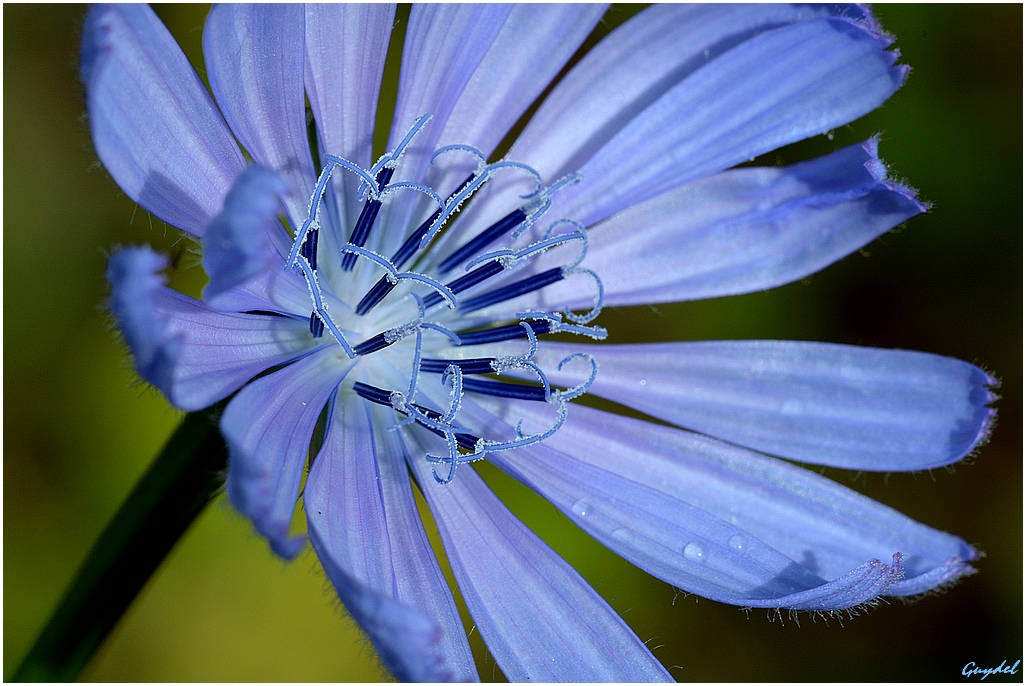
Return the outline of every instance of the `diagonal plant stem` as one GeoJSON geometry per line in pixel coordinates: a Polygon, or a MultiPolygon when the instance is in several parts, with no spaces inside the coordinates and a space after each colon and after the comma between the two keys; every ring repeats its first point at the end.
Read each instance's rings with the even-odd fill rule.
{"type": "Polygon", "coordinates": [[[22,663],[11,677],[11,681],[72,681],[76,678],[136,596],[179,539],[222,486],[227,459],[226,449],[216,424],[222,405],[216,405],[206,410],[188,414],[98,539],[58,607],[22,663]]]}

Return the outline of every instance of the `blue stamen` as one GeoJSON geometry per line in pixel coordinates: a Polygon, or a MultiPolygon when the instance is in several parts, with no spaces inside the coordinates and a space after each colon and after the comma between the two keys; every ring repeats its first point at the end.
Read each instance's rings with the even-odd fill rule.
{"type": "Polygon", "coordinates": [[[525,324],[536,334],[551,333],[551,324],[549,320],[541,319],[528,322],[524,322],[471,332],[457,333],[461,345],[469,346],[474,345],[480,345],[518,339],[527,337],[524,325],[525,324]]]}
{"type": "Polygon", "coordinates": [[[508,399],[514,399],[543,402],[547,400],[547,395],[545,387],[541,386],[516,384],[480,379],[463,379],[463,391],[485,394],[508,399]]]}
{"type": "Polygon", "coordinates": [[[312,312],[310,316],[309,326],[311,334],[314,338],[320,338],[323,336],[324,328],[324,324],[317,316],[316,312],[312,312]]]}
{"type": "Polygon", "coordinates": [[[386,340],[385,333],[380,333],[357,344],[354,348],[354,352],[358,355],[366,355],[381,350],[395,342],[386,340]]]}
{"type": "Polygon", "coordinates": [[[490,245],[526,219],[527,215],[523,210],[518,208],[496,222],[473,238],[440,263],[438,267],[439,273],[446,273],[482,249],[490,245]]]}
{"type": "Polygon", "coordinates": [[[604,287],[602,282],[598,275],[592,270],[574,267],[575,268],[564,268],[564,272],[565,276],[579,273],[588,275],[595,281],[597,288],[597,292],[592,310],[583,315],[577,315],[570,311],[568,307],[563,313],[568,319],[578,324],[586,324],[595,319],[601,311],[604,301],[604,287]]]}
{"type": "MultiPolygon", "coordinates": [[[[459,310],[466,312],[472,312],[543,288],[564,279],[564,272],[562,268],[557,267],[531,276],[527,278],[490,291],[475,297],[464,300],[459,303],[459,310]]],[[[495,261],[488,264],[499,264],[495,261]]]]}
{"type": "MultiPolygon", "coordinates": [[[[437,435],[444,437],[447,432],[453,434],[458,445],[467,450],[474,451],[481,439],[469,433],[452,431],[450,427],[439,428],[438,421],[443,417],[442,413],[413,403],[407,407],[417,412],[413,415],[415,421],[437,435]]],[[[377,404],[395,409],[392,400],[392,393],[362,382],[355,382],[354,387],[355,392],[361,397],[377,404]]],[[[408,415],[409,412],[402,410],[396,410],[408,415]]]]}
{"type": "MultiPolygon", "coordinates": [[[[503,265],[498,262],[492,262],[458,278],[446,285],[453,294],[457,294],[474,286],[503,271],[503,265]]],[[[441,296],[433,293],[424,298],[424,307],[429,308],[441,302],[442,300],[441,296]]]]}
{"type": "MultiPolygon", "coordinates": [[[[381,207],[381,201],[377,199],[370,199],[365,203],[351,236],[349,242],[358,246],[363,246],[366,242],[381,207]]],[[[394,168],[384,167],[377,175],[375,182],[378,189],[385,188],[394,173],[394,168]]],[[[343,271],[351,271],[356,261],[356,254],[349,253],[344,255],[341,264],[343,271]]]]}
{"type": "Polygon", "coordinates": [[[317,270],[317,252],[319,231],[315,229],[308,231],[301,248],[300,254],[307,259],[312,269],[317,270]]]}
{"type": "MultiPolygon", "coordinates": [[[[564,269],[571,269],[577,266],[583,259],[587,252],[588,240],[582,226],[569,233],[556,236],[551,236],[555,223],[549,230],[544,238],[520,250],[505,248],[485,253],[467,263],[466,269],[470,269],[484,262],[496,260],[507,263],[511,266],[518,262],[574,240],[582,241],[582,249],[577,259],[569,265],[564,266],[564,269]]],[[[569,222],[569,220],[561,220],[561,222],[569,222]]]]}
{"type": "Polygon", "coordinates": [[[337,341],[350,359],[356,358],[356,354],[329,314],[323,301],[320,287],[317,281],[316,273],[304,257],[298,257],[297,264],[305,278],[314,307],[314,313],[337,341]]]}
{"type": "MultiPolygon", "coordinates": [[[[391,261],[397,269],[402,267],[418,250],[421,242],[431,226],[441,214],[442,209],[438,209],[415,230],[403,243],[392,257],[391,261]]],[[[383,276],[365,295],[358,304],[355,310],[357,315],[364,315],[385,298],[394,288],[396,284],[389,281],[383,276]]],[[[467,186],[473,181],[475,175],[470,175],[450,197],[450,199],[467,186]]]]}
{"type": "Polygon", "coordinates": [[[487,374],[495,371],[492,365],[494,358],[477,358],[457,360],[450,360],[431,358],[421,359],[420,368],[421,372],[436,373],[443,373],[451,366],[457,366],[466,374],[487,374]]]}
{"type": "Polygon", "coordinates": [[[343,253],[356,255],[367,258],[379,266],[386,270],[385,280],[396,283],[401,280],[412,280],[423,284],[431,288],[436,292],[432,295],[438,299],[433,302],[446,301],[451,309],[456,307],[456,301],[455,294],[446,286],[428,276],[414,272],[400,272],[384,257],[368,249],[350,244],[346,244],[340,249],[343,253]]]}
{"type": "Polygon", "coordinates": [[[440,421],[446,424],[451,424],[460,408],[463,395],[463,373],[459,366],[455,365],[450,365],[445,371],[441,377],[441,381],[444,385],[451,374],[453,381],[451,393],[451,401],[449,410],[446,414],[440,421]]]}

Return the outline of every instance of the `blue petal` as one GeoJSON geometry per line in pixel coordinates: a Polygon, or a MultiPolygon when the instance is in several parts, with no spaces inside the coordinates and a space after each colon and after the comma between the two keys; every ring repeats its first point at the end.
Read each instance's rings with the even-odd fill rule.
{"type": "Polygon", "coordinates": [[[590,225],[621,210],[683,184],[717,172],[787,144],[838,127],[876,108],[900,87],[908,69],[894,65],[896,54],[886,50],[892,39],[849,19],[833,18],[796,23],[762,33],[704,64],[638,115],[580,168],[585,180],[560,196],[560,211],[590,225]]]}
{"type": "Polygon", "coordinates": [[[219,425],[229,447],[229,461],[226,487],[229,498],[236,509],[253,521],[257,531],[269,539],[272,549],[282,557],[293,558],[305,544],[302,538],[289,536],[289,529],[315,424],[329,397],[354,363],[341,356],[338,348],[331,346],[308,356],[282,369],[248,384],[228,403],[219,425]]]}
{"type": "Polygon", "coordinates": [[[166,257],[147,248],[127,248],[112,255],[107,266],[107,278],[112,286],[110,308],[132,352],[136,370],[142,378],[166,392],[170,387],[176,361],[182,344],[181,336],[172,333],[163,318],[156,314],[158,295],[167,280],[158,273],[169,266],[166,257]]]}
{"type": "Polygon", "coordinates": [[[800,164],[777,168],[748,168],[729,171],[664,194],[615,216],[590,231],[591,248],[586,266],[601,274],[609,304],[637,304],[699,299],[751,292],[775,287],[815,273],[926,209],[909,190],[888,180],[873,139],[800,164]]]}
{"type": "Polygon", "coordinates": [[[185,410],[200,410],[226,397],[262,371],[293,360],[313,345],[307,321],[269,315],[224,313],[211,310],[201,302],[180,294],[170,288],[162,287],[153,294],[156,308],[150,312],[152,317],[162,319],[168,333],[177,344],[168,386],[159,386],[174,405],[185,410]]]}
{"type": "Polygon", "coordinates": [[[760,33],[792,23],[841,14],[874,25],[860,6],[766,4],[657,4],[646,9],[615,30],[581,59],[546,99],[513,146],[509,157],[529,163],[547,178],[555,178],[576,171],[629,122],[693,72],[760,33]]]}
{"type": "Polygon", "coordinates": [[[204,53],[211,87],[230,127],[254,160],[276,171],[286,179],[290,192],[285,202],[294,226],[299,226],[307,215],[309,197],[315,178],[307,132],[304,86],[305,34],[305,13],[302,5],[216,5],[208,16],[203,35],[204,53]]]}
{"type": "MultiPolygon", "coordinates": [[[[439,137],[456,103],[501,30],[511,9],[510,5],[490,4],[416,4],[412,8],[404,45],[399,89],[388,146],[391,151],[401,142],[410,127],[423,115],[430,115],[431,119],[412,141],[394,180],[422,182],[432,154],[438,146],[439,137]]],[[[401,196],[412,201],[385,205],[378,221],[381,230],[374,232],[368,245],[382,253],[392,254],[414,221],[423,221],[422,217],[414,217],[414,210],[428,205],[414,202],[412,196],[401,196]]],[[[445,195],[456,189],[439,188],[438,192],[445,195]]],[[[464,139],[460,143],[472,143],[464,139]]]]}
{"type": "Polygon", "coordinates": [[[261,371],[294,358],[312,344],[306,323],[282,317],[228,314],[212,311],[202,303],[167,288],[158,272],[168,265],[163,256],[143,248],[121,250],[110,259],[107,275],[112,285],[111,308],[132,351],[137,371],[146,380],[158,387],[176,407],[187,410],[202,409],[225,397],[261,371]]]}
{"type": "Polygon", "coordinates": [[[368,634],[384,664],[402,681],[458,681],[478,679],[460,617],[420,520],[401,448],[394,432],[375,431],[375,422],[381,427],[393,411],[356,400],[345,406],[337,405],[332,412],[323,447],[312,466],[303,494],[311,542],[346,607],[368,634]]]}
{"type": "Polygon", "coordinates": [[[435,148],[438,138],[459,98],[501,30],[512,8],[508,5],[415,5],[411,12],[403,53],[403,60],[398,96],[389,143],[389,150],[399,143],[408,128],[422,115],[431,114],[432,120],[416,140],[418,172],[412,175],[417,179],[426,167],[427,157],[435,148]]]}
{"type": "MultiPolygon", "coordinates": [[[[996,397],[987,389],[997,381],[975,366],[959,360],[925,353],[806,342],[758,341],[707,341],[699,342],[606,346],[547,344],[539,350],[538,363],[554,365],[571,352],[592,353],[602,369],[589,391],[676,425],[768,453],[815,464],[870,471],[910,471],[943,466],[964,458],[988,435],[995,411],[986,405],[996,397]]],[[[557,372],[550,379],[555,383],[576,383],[573,377],[557,372]]]]}
{"type": "MultiPolygon", "coordinates": [[[[606,10],[606,4],[519,4],[512,7],[497,35],[459,95],[439,136],[438,147],[453,144],[473,145],[488,156],[528,108],[557,75],[592,30],[606,10]]],[[[454,190],[476,167],[476,159],[453,154],[441,159],[428,178],[430,185],[444,193],[454,190]]],[[[520,193],[533,191],[533,180],[514,171],[497,175],[489,184],[496,183],[504,187],[500,194],[507,198],[515,197],[504,181],[526,181],[530,184],[520,193]]],[[[423,203],[420,214],[400,218],[401,226],[418,220],[430,211],[423,203]]],[[[443,239],[460,239],[460,231],[443,233],[443,239]]]]}
{"type": "MultiPolygon", "coordinates": [[[[916,594],[946,584],[972,571],[967,563],[978,556],[963,540],[927,527],[819,475],[776,459],[680,430],[576,406],[562,429],[542,444],[490,456],[491,460],[542,494],[599,541],[643,569],[680,588],[714,600],[743,606],[828,611],[869,604],[880,596],[916,594]]],[[[505,415],[504,423],[521,418],[536,422],[539,410],[526,404],[514,413],[488,400],[480,404],[505,415]]]]}
{"type": "MultiPolygon", "coordinates": [[[[306,5],[306,90],[316,124],[320,151],[340,156],[366,168],[370,168],[377,106],[383,68],[393,24],[395,6],[387,4],[351,4],[339,5],[318,3],[306,5]]],[[[355,226],[361,207],[358,198],[359,179],[351,173],[339,170],[334,174],[327,201],[336,210],[321,212],[322,230],[321,241],[323,256],[335,255],[345,239],[341,229],[355,226]]],[[[320,264],[332,271],[337,259],[323,259],[320,264]]]]}
{"type": "MultiPolygon", "coordinates": [[[[808,276],[864,245],[904,221],[926,209],[910,189],[890,181],[878,156],[875,138],[812,160],[787,167],[735,169],[717,174],[663,194],[624,211],[588,230],[589,248],[584,266],[600,275],[607,305],[628,305],[708,298],[766,289],[808,276]]],[[[504,306],[524,309],[559,306],[590,309],[595,288],[580,288],[580,280],[567,280],[504,306]]],[[[566,262],[566,251],[554,251],[530,264],[532,273],[566,262]]]]}
{"type": "Polygon", "coordinates": [[[420,448],[408,459],[434,515],[454,573],[476,626],[509,681],[551,681],[598,682],[673,681],[667,672],[606,602],[565,562],[506,509],[471,468],[464,468],[448,486],[436,483],[420,448]]]}
{"type": "Polygon", "coordinates": [[[105,167],[128,196],[157,217],[197,236],[219,209],[223,198],[245,162],[227,126],[184,54],[150,8],[142,5],[94,6],[87,16],[83,37],[81,73],[85,83],[90,125],[94,146],[105,167]]]}
{"type": "Polygon", "coordinates": [[[249,166],[239,177],[225,199],[222,211],[208,226],[203,239],[203,266],[210,279],[203,292],[204,299],[213,303],[219,295],[242,284],[263,272],[282,267],[283,261],[271,243],[271,235],[285,232],[278,219],[281,207],[280,200],[288,190],[285,182],[272,171],[258,166],[249,166]]]}
{"type": "MultiPolygon", "coordinates": [[[[204,252],[203,265],[210,279],[202,294],[208,305],[216,310],[230,312],[269,311],[307,320],[311,309],[309,289],[305,280],[296,269],[285,270],[285,258],[274,246],[275,242],[284,245],[289,238],[279,219],[281,199],[286,188],[284,180],[269,170],[252,164],[241,174],[225,199],[224,207],[207,228],[203,241],[204,252]]],[[[329,280],[322,280],[322,295],[334,313],[344,313],[352,310],[333,295],[329,280]]]]}

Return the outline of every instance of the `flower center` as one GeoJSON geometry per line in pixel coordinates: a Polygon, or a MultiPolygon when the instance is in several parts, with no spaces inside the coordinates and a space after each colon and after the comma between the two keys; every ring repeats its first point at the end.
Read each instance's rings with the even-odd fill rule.
{"type": "Polygon", "coordinates": [[[368,169],[329,153],[312,195],[308,215],[297,232],[285,267],[303,274],[311,295],[310,332],[316,339],[330,334],[350,359],[375,357],[373,378],[352,382],[352,391],[366,401],[392,408],[402,418],[397,425],[413,424],[443,439],[446,449],[439,455],[427,454],[428,460],[447,469],[432,472],[439,483],[450,483],[459,465],[480,459],[490,452],[509,450],[542,441],[557,431],[566,420],[568,401],[586,392],[598,372],[592,356],[577,352],[558,362],[557,370],[576,360],[586,371],[586,379],[570,389],[553,388],[545,371],[535,361],[541,335],[565,332],[602,340],[607,332],[590,324],[600,313],[603,297],[602,282],[595,273],[579,266],[587,253],[588,239],[585,227],[572,219],[559,219],[539,230],[557,192],[581,179],[574,173],[545,187],[539,174],[526,164],[506,160],[490,163],[474,146],[452,145],[437,149],[430,159],[431,167],[446,156],[469,155],[477,169],[445,197],[425,184],[392,180],[406,150],[431,117],[423,115],[396,146],[368,169]],[[337,168],[358,176],[363,207],[346,243],[340,246],[334,283],[322,281],[317,262],[320,216],[330,179],[337,168]],[[500,219],[453,249],[454,240],[441,240],[457,214],[485,184],[502,171],[518,171],[535,181],[534,191],[516,200],[516,206],[500,219]],[[527,433],[519,422],[510,436],[482,437],[467,429],[459,419],[466,394],[498,397],[508,403],[543,402],[555,406],[552,426],[527,433]],[[426,196],[435,208],[388,258],[368,248],[384,202],[395,202],[399,195],[426,196]],[[349,292],[338,279],[354,279],[361,268],[382,272],[354,307],[354,317],[393,325],[353,344],[328,312],[326,292],[349,292]],[[595,291],[593,310],[583,314],[532,306],[519,310],[509,302],[534,293],[531,303],[541,303],[543,289],[573,277],[595,291]],[[449,397],[439,397],[438,385],[425,385],[424,377],[437,374],[449,397]],[[571,260],[543,269],[542,254],[547,265],[567,253],[571,260]],[[469,358],[468,348],[488,353],[469,358]]]}

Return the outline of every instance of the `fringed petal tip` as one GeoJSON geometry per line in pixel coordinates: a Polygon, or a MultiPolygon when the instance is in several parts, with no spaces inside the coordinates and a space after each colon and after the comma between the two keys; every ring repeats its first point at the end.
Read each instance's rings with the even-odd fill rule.
{"type": "Polygon", "coordinates": [[[109,306],[132,353],[136,370],[140,376],[170,397],[173,372],[182,344],[181,338],[171,333],[165,319],[159,313],[156,302],[156,291],[165,285],[165,278],[159,273],[170,264],[165,256],[146,247],[124,249],[112,255],[108,262],[107,277],[112,287],[109,306]]]}
{"type": "Polygon", "coordinates": [[[879,138],[879,133],[866,141],[861,145],[869,157],[865,163],[865,167],[876,182],[889,190],[906,198],[917,206],[920,214],[928,211],[933,207],[930,203],[919,200],[917,190],[893,179],[889,170],[878,154],[879,138]]]}
{"type": "MultiPolygon", "coordinates": [[[[270,499],[256,493],[252,481],[241,474],[237,464],[241,461],[236,459],[232,461],[226,482],[226,489],[229,501],[238,512],[253,522],[255,530],[267,539],[270,547],[275,554],[287,561],[294,559],[305,547],[307,539],[303,536],[289,536],[288,523],[278,516],[271,504],[270,499]]],[[[228,441],[230,451],[238,451],[230,439],[228,441]]]]}
{"type": "Polygon", "coordinates": [[[283,209],[281,202],[288,190],[286,183],[274,171],[252,164],[242,172],[225,198],[223,210],[207,226],[203,240],[203,266],[210,279],[203,292],[203,298],[215,307],[218,296],[273,268],[276,255],[270,237],[276,229],[283,209]]]}
{"type": "Polygon", "coordinates": [[[926,572],[910,578],[901,579],[888,588],[884,595],[888,597],[896,597],[912,602],[924,597],[940,593],[953,586],[965,577],[975,574],[977,570],[969,563],[982,557],[981,553],[970,546],[966,545],[964,555],[950,557],[941,564],[926,572]]]}
{"type": "Polygon", "coordinates": [[[405,682],[452,682],[457,677],[448,666],[440,651],[442,632],[441,626],[430,618],[360,582],[344,570],[330,553],[317,528],[311,526],[311,542],[343,605],[366,633],[385,667],[399,680],[405,682]]]}

